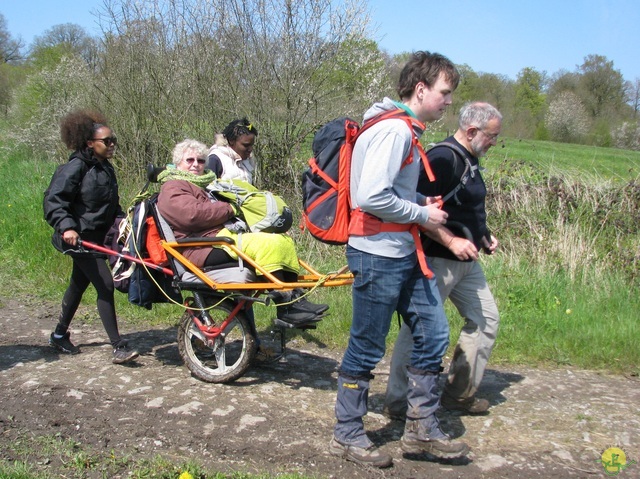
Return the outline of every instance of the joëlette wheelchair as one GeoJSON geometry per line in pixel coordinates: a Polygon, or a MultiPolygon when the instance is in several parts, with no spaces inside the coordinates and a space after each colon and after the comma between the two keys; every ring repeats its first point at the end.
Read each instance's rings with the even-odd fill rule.
{"type": "MultiPolygon", "coordinates": [[[[149,208],[161,237],[161,244],[167,255],[169,266],[163,267],[153,264],[143,258],[127,255],[84,241],[82,246],[109,254],[114,254],[136,263],[139,267],[150,268],[172,277],[171,286],[181,294],[185,311],[180,321],[177,340],[180,355],[193,376],[203,381],[215,383],[228,383],[243,376],[254,360],[257,350],[257,332],[247,317],[247,312],[254,303],[271,304],[270,292],[300,288],[307,290],[318,287],[333,287],[350,285],[354,277],[344,268],[332,274],[322,274],[300,259],[301,272],[295,282],[282,282],[248,257],[228,237],[175,239],[172,229],[160,213],[153,199],[149,208]],[[182,255],[181,250],[191,247],[224,246],[234,251],[240,260],[205,270],[197,267],[182,255]]],[[[275,318],[273,333],[280,336],[280,349],[273,360],[283,359],[286,354],[286,332],[291,329],[316,329],[316,323],[291,324],[275,318]]],[[[161,169],[149,166],[147,174],[149,182],[157,182],[157,175],[161,169]]]]}

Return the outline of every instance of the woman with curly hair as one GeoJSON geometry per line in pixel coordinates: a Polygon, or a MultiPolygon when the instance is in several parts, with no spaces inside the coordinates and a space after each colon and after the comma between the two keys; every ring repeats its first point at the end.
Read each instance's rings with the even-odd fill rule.
{"type": "Polygon", "coordinates": [[[118,186],[114,169],[109,160],[114,155],[117,139],[102,113],[86,110],[75,110],[61,120],[61,139],[72,152],[67,163],[58,167],[45,194],[43,206],[45,218],[54,229],[52,242],[58,250],[70,254],[73,263],[70,283],[63,297],[61,312],[56,328],[50,335],[49,344],[58,351],[68,354],[77,354],[81,349],[70,341],[69,327],[85,291],[91,283],[96,290],[98,312],[113,348],[113,363],[119,364],[134,360],[139,353],[129,348],[126,341],[120,337],[115,311],[113,278],[104,256],[91,252],[79,252],[77,247],[81,239],[102,244],[107,232],[118,216],[125,217],[119,202],[118,186]]]}

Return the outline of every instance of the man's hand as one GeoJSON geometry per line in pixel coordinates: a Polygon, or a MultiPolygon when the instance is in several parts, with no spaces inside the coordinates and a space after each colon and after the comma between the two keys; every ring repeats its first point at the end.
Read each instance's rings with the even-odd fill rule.
{"type": "Polygon", "coordinates": [[[442,208],[443,205],[442,198],[439,194],[438,196],[431,196],[425,197],[425,202],[424,206],[433,205],[438,205],[439,208],[442,208]]]}
{"type": "Polygon", "coordinates": [[[486,237],[482,238],[483,247],[486,254],[493,254],[498,247],[499,244],[497,239],[492,235],[491,236],[491,241],[489,242],[486,237]]]}
{"type": "Polygon", "coordinates": [[[73,246],[76,246],[78,242],[79,236],[79,234],[74,230],[69,229],[65,231],[62,235],[62,239],[67,243],[73,246]]]}
{"type": "Polygon", "coordinates": [[[457,237],[453,237],[447,247],[460,261],[472,260],[476,261],[479,255],[478,251],[473,242],[470,241],[465,238],[457,237]]]}
{"type": "Polygon", "coordinates": [[[427,205],[426,207],[428,211],[429,216],[427,222],[423,226],[428,228],[429,225],[445,224],[448,216],[448,213],[447,213],[441,209],[441,203],[436,202],[427,205]]]}

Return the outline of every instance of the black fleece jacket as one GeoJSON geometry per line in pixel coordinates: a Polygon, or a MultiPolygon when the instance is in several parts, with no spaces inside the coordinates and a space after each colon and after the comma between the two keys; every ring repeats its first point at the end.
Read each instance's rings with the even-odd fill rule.
{"type": "MultiPolygon", "coordinates": [[[[458,203],[453,197],[444,204],[443,209],[449,215],[447,221],[462,223],[470,230],[475,246],[479,250],[483,247],[482,238],[490,235],[486,222],[486,214],[485,201],[487,190],[479,168],[467,183],[464,189],[459,190],[456,196],[458,203]]],[[[460,176],[464,167],[463,161],[449,148],[440,146],[430,150],[428,156],[430,165],[436,178],[435,182],[430,183],[422,168],[417,186],[418,192],[426,196],[444,196],[456,187],[460,181],[460,176]],[[461,167],[456,169],[456,163],[461,167]]],[[[436,257],[457,260],[456,256],[446,247],[434,241],[428,240],[423,242],[426,255],[436,257]]],[[[479,167],[479,159],[467,152],[471,165],[479,167]]],[[[467,150],[452,136],[444,140],[458,145],[463,150],[467,150]]],[[[458,236],[464,236],[452,226],[450,229],[458,236]]]]}
{"type": "Polygon", "coordinates": [[[67,163],[59,166],[54,174],[44,198],[43,205],[45,219],[54,229],[57,234],[61,234],[70,229],[77,231],[83,239],[102,241],[105,235],[117,216],[125,216],[119,202],[119,192],[114,168],[108,160],[98,161],[89,150],[73,151],[67,163]]]}

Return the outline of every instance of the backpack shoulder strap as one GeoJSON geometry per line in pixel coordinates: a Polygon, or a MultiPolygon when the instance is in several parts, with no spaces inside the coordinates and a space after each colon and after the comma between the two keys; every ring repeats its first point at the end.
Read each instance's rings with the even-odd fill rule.
{"type": "Polygon", "coordinates": [[[383,112],[365,121],[358,132],[358,136],[367,129],[381,121],[388,119],[402,119],[406,123],[412,134],[412,147],[407,157],[402,164],[402,168],[412,162],[413,148],[417,148],[424,168],[430,181],[435,181],[435,177],[431,169],[425,152],[414,129],[414,124],[423,130],[427,128],[423,123],[409,115],[405,110],[400,108],[383,112]]]}
{"type": "Polygon", "coordinates": [[[79,160],[81,166],[80,170],[81,172],[81,176],[79,184],[82,185],[83,182],[88,172],[90,171],[91,167],[88,163],[88,162],[83,159],[79,157],[76,157],[72,159],[66,164],[72,163],[70,162],[74,160],[79,160]]]}
{"type": "MultiPolygon", "coordinates": [[[[477,166],[472,166],[468,156],[467,152],[454,143],[444,141],[434,144],[429,150],[429,152],[437,147],[445,147],[453,151],[454,162],[453,171],[454,176],[456,176],[456,167],[455,162],[462,161],[464,166],[463,172],[461,174],[455,187],[442,197],[442,203],[446,203],[451,198],[455,196],[461,189],[465,188],[466,184],[470,178],[474,178],[477,170],[477,166]]],[[[460,202],[456,199],[459,205],[460,202]]]]}

